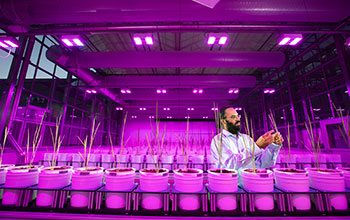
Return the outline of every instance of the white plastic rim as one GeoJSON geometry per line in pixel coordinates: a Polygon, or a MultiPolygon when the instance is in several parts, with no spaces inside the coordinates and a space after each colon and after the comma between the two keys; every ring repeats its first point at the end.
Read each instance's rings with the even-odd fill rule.
{"type": "Polygon", "coordinates": [[[4,184],[6,179],[6,174],[9,168],[10,169],[12,167],[14,167],[14,165],[10,164],[2,164],[4,165],[0,165],[0,185],[4,184]]]}
{"type": "Polygon", "coordinates": [[[108,190],[112,190],[119,191],[128,190],[134,186],[134,180],[136,175],[135,172],[135,168],[114,168],[106,170],[105,181],[106,179],[106,189],[108,190]]]}
{"type": "MultiPolygon", "coordinates": [[[[135,171],[137,171],[133,168],[114,168],[106,170],[106,190],[115,191],[124,191],[132,189],[134,187],[135,171]]],[[[106,207],[112,209],[118,209],[125,208],[125,203],[126,198],[125,193],[113,193],[110,192],[106,193],[106,207]]]]}
{"type": "Polygon", "coordinates": [[[266,170],[266,173],[260,173],[258,172],[265,171],[265,169],[256,169],[257,171],[256,173],[247,171],[247,170],[252,168],[246,168],[248,169],[244,169],[240,170],[240,174],[242,179],[242,184],[244,188],[253,192],[272,192],[273,190],[273,172],[270,170],[266,170]]]}
{"type": "MultiPolygon", "coordinates": [[[[6,174],[5,187],[22,188],[27,187],[38,184],[38,177],[40,168],[36,166],[18,166],[14,167],[11,167],[6,174]]],[[[19,194],[19,190],[5,189],[4,191],[2,203],[4,205],[14,205],[17,203],[19,194]]]]}
{"type": "Polygon", "coordinates": [[[348,167],[338,167],[335,169],[342,171],[344,174],[345,182],[345,186],[346,188],[350,188],[350,168],[348,167]]]}
{"type": "Polygon", "coordinates": [[[220,171],[220,169],[209,169],[208,172],[208,177],[209,187],[214,190],[218,192],[234,192],[238,190],[238,171],[237,171],[233,169],[222,169],[224,171],[223,173],[217,172],[214,171],[220,171]],[[224,170],[229,171],[225,172],[226,171],[224,170]]]}
{"type": "MultiPolygon", "coordinates": [[[[241,169],[240,171],[243,187],[245,189],[252,192],[273,192],[273,174],[271,170],[260,169],[256,169],[257,171],[256,173],[247,171],[252,169],[251,168],[241,169]],[[262,172],[265,171],[265,173],[262,172]]],[[[274,200],[272,194],[257,194],[255,195],[254,196],[254,201],[255,207],[259,210],[273,210],[274,208],[274,200]]]]}
{"type": "Polygon", "coordinates": [[[184,172],[180,172],[186,169],[179,169],[174,170],[174,183],[175,189],[181,192],[186,192],[193,193],[201,191],[203,187],[203,170],[192,168],[187,169],[188,170],[195,171],[191,173],[184,172]]]}
{"type": "MultiPolygon", "coordinates": [[[[58,189],[67,186],[71,183],[72,169],[74,169],[70,166],[55,166],[53,167],[47,167],[42,169],[39,175],[39,179],[38,186],[39,189],[58,189]]],[[[52,205],[52,204],[54,197],[54,191],[38,190],[37,194],[36,205],[41,207],[48,206],[52,205]]]]}
{"type": "MultiPolygon", "coordinates": [[[[104,168],[100,167],[82,167],[78,168],[73,169],[71,189],[75,190],[94,190],[99,187],[103,185],[104,168]]],[[[88,192],[76,191],[72,191],[71,199],[70,203],[72,207],[80,208],[87,207],[88,205],[88,197],[89,193],[88,192]]]]}
{"type": "Polygon", "coordinates": [[[309,174],[309,178],[310,186],[319,190],[328,191],[333,192],[331,191],[338,192],[345,191],[345,181],[344,174],[343,172],[339,170],[322,168],[321,169],[315,168],[306,168],[309,174]]]}
{"type": "MultiPolygon", "coordinates": [[[[195,193],[200,192],[203,188],[203,170],[192,168],[188,169],[180,169],[174,170],[174,185],[175,189],[181,192],[188,193],[195,193]],[[186,172],[186,170],[190,171],[192,172],[186,172]]],[[[178,204],[181,210],[195,210],[199,209],[201,204],[200,195],[196,194],[180,194],[179,197],[178,204]]]]}
{"type": "MultiPolygon", "coordinates": [[[[340,192],[345,191],[345,181],[344,174],[342,171],[334,169],[330,169],[320,168],[322,169],[314,168],[306,168],[309,172],[310,176],[310,187],[323,191],[334,192],[340,192]]],[[[347,199],[345,194],[337,193],[335,194],[329,194],[329,198],[330,204],[335,210],[344,210],[348,209],[347,199]]]]}
{"type": "Polygon", "coordinates": [[[40,171],[40,167],[36,166],[30,166],[32,167],[26,166],[14,166],[16,167],[11,167],[8,171],[6,175],[5,186],[8,187],[17,187],[21,188],[22,187],[26,187],[34,185],[38,183],[38,176],[40,171]]]}
{"type": "Polygon", "coordinates": [[[273,169],[275,178],[276,186],[281,189],[283,190],[295,192],[308,192],[309,190],[309,176],[307,171],[306,170],[296,169],[292,168],[298,172],[289,172],[287,171],[291,168],[275,168],[273,169]]]}
{"type": "Polygon", "coordinates": [[[169,170],[165,168],[162,168],[158,169],[162,172],[147,172],[147,170],[156,170],[153,168],[146,168],[141,170],[140,171],[140,187],[142,191],[153,192],[161,191],[167,189],[168,185],[169,170]]]}
{"type": "MultiPolygon", "coordinates": [[[[291,169],[288,168],[276,168],[272,170],[274,171],[274,173],[276,186],[281,189],[290,192],[308,192],[309,190],[309,178],[307,170],[293,169],[292,170],[298,171],[296,172],[287,172],[291,169]]],[[[310,197],[308,194],[292,194],[291,197],[293,206],[297,210],[310,210],[311,206],[310,197]]]]}

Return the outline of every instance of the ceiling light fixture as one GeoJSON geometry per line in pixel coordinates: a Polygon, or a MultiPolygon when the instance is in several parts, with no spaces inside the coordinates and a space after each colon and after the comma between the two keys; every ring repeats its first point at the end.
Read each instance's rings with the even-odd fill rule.
{"type": "Polygon", "coordinates": [[[65,35],[61,37],[61,40],[66,46],[70,47],[75,46],[84,46],[84,44],[81,39],[79,35],[65,35]]]}
{"type": "Polygon", "coordinates": [[[303,38],[302,34],[283,34],[280,39],[278,45],[282,45],[280,46],[287,45],[294,46],[298,44],[303,38]]]}
{"type": "Polygon", "coordinates": [[[0,46],[4,48],[15,48],[19,47],[19,42],[16,38],[12,37],[1,37],[0,40],[0,46]]]}

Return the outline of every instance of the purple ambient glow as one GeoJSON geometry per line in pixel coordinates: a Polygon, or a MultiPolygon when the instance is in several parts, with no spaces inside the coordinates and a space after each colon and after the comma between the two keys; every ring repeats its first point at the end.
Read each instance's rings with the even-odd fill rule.
{"type": "Polygon", "coordinates": [[[346,45],[349,46],[350,46],[350,36],[346,41],[346,45]]]}

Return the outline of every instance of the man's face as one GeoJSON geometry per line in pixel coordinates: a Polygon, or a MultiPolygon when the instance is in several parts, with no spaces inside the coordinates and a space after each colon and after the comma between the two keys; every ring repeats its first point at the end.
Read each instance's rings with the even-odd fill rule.
{"type": "Polygon", "coordinates": [[[232,108],[227,108],[225,112],[225,118],[223,119],[223,123],[226,130],[233,134],[238,134],[239,131],[240,133],[241,128],[240,117],[236,111],[232,108]]]}

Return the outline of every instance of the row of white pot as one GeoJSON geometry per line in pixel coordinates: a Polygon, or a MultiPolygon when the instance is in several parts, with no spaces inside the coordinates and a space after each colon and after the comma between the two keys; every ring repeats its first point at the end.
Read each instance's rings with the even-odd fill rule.
{"type": "MultiPolygon", "coordinates": [[[[275,176],[276,187],[291,193],[296,192],[296,194],[292,194],[292,199],[293,207],[297,210],[310,210],[311,206],[311,203],[309,194],[300,194],[300,192],[308,193],[311,187],[315,189],[327,192],[341,192],[345,191],[345,183],[350,181],[348,176],[346,181],[345,181],[344,174],[349,176],[349,172],[342,172],[345,170],[341,168],[337,169],[339,170],[329,169],[308,168],[305,170],[293,169],[289,168],[276,168],[274,171],[274,177],[272,170],[257,169],[254,173],[252,169],[245,169],[241,171],[242,183],[243,188],[251,192],[265,192],[269,194],[256,194],[254,199],[255,207],[260,210],[274,210],[274,201],[272,193],[273,191],[273,180],[275,176]]],[[[346,195],[339,193],[330,193],[329,195],[330,205],[336,210],[348,210],[348,205],[346,195]]]]}
{"type": "MultiPolygon", "coordinates": [[[[52,203],[53,193],[50,189],[58,189],[68,185],[72,182],[72,188],[71,207],[87,207],[89,200],[88,194],[85,190],[95,190],[103,185],[104,169],[99,167],[77,168],[73,170],[71,167],[52,167],[44,168],[36,166],[21,166],[8,169],[5,183],[5,187],[16,188],[22,188],[38,184],[38,189],[48,189],[38,191],[37,206],[48,206],[52,203]]],[[[309,192],[309,186],[323,191],[338,192],[345,191],[345,175],[348,185],[350,171],[345,168],[339,168],[339,171],[335,170],[310,168],[306,170],[286,169],[278,168],[274,170],[276,186],[281,189],[290,192],[309,192]]],[[[243,188],[251,192],[263,192],[268,194],[256,194],[254,200],[256,208],[260,210],[274,210],[273,189],[273,174],[271,170],[258,169],[254,172],[250,169],[244,169],[240,171],[243,188]]],[[[184,210],[195,210],[200,208],[200,199],[197,193],[203,189],[203,171],[198,169],[179,169],[174,171],[175,189],[184,193],[179,196],[179,207],[184,210]]],[[[168,170],[164,168],[158,169],[148,168],[140,171],[140,190],[147,192],[156,192],[143,194],[141,205],[146,209],[159,209],[163,207],[163,197],[158,192],[168,189],[168,170]]],[[[222,169],[213,169],[208,171],[209,187],[218,192],[227,192],[227,194],[217,194],[217,207],[222,210],[233,210],[237,208],[237,199],[233,193],[237,191],[238,174],[236,170],[222,169]]],[[[133,188],[135,180],[135,168],[114,168],[106,170],[106,191],[125,191],[133,188]]],[[[125,193],[106,193],[106,208],[125,208],[125,193]]],[[[294,207],[299,210],[309,210],[311,206],[309,194],[294,194],[292,199],[294,207]]],[[[330,200],[332,207],[336,210],[348,209],[345,194],[330,194],[330,200]]],[[[3,198],[3,205],[15,205],[18,200],[19,193],[17,189],[6,189],[3,198]]]]}

